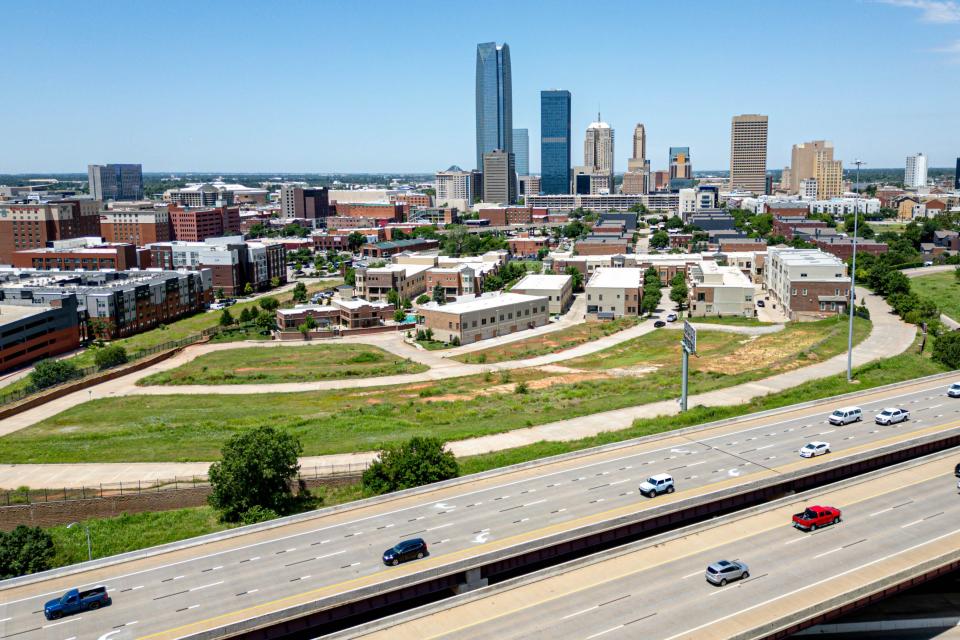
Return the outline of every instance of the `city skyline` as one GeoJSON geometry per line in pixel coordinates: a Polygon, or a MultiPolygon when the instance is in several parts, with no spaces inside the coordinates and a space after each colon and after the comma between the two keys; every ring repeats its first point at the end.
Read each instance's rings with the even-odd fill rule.
{"type": "MultiPolygon", "coordinates": [[[[792,145],[806,140],[831,139],[844,158],[860,157],[874,167],[898,167],[907,155],[923,150],[931,168],[954,166],[956,142],[943,135],[952,116],[948,107],[960,96],[960,89],[945,80],[956,73],[956,12],[938,12],[930,7],[948,4],[932,0],[923,4],[892,1],[818,3],[802,16],[781,5],[747,3],[737,11],[721,11],[710,3],[696,3],[682,14],[665,6],[642,9],[645,24],[684,20],[685,28],[706,34],[691,44],[682,62],[697,73],[698,87],[712,96],[706,109],[699,101],[676,102],[685,76],[652,79],[638,75],[618,81],[586,72],[588,61],[567,45],[586,32],[569,3],[545,14],[531,7],[507,5],[517,14],[508,23],[496,20],[497,11],[486,12],[450,31],[455,16],[430,4],[403,8],[372,2],[370,12],[356,12],[345,6],[292,5],[283,13],[250,4],[161,5],[138,4],[11,6],[6,11],[12,23],[43,23],[50,40],[37,41],[29,28],[8,33],[9,46],[30,63],[5,69],[0,76],[7,86],[29,87],[29,92],[0,106],[0,118],[9,125],[0,173],[82,172],[92,160],[141,162],[146,173],[168,171],[273,172],[432,172],[451,165],[472,166],[467,154],[474,150],[473,65],[477,43],[494,41],[512,48],[513,125],[539,131],[540,90],[561,86],[572,93],[572,147],[578,148],[599,104],[612,128],[629,132],[637,122],[645,122],[652,170],[665,169],[669,146],[688,145],[699,169],[720,171],[729,165],[730,117],[744,112],[769,115],[768,170],[788,166],[792,145]],[[173,33],[162,39],[141,39],[142,25],[169,19],[189,10],[192,19],[216,21],[226,33],[240,34],[254,21],[262,31],[254,41],[238,35],[224,45],[173,33]],[[918,85],[935,84],[945,91],[938,103],[873,99],[868,89],[873,68],[918,85]],[[761,8],[768,21],[751,37],[767,56],[725,45],[725,28],[743,28],[737,16],[761,8]],[[70,79],[68,62],[79,57],[110,60],[115,69],[95,85],[70,79]],[[763,78],[761,91],[729,91],[727,74],[710,70],[755,65],[752,77],[763,78]],[[816,30],[822,47],[784,46],[788,34],[816,30]],[[322,41],[306,37],[320,16],[343,26],[322,41]],[[418,47],[390,46],[385,38],[399,20],[418,47]],[[816,79],[800,87],[785,70],[802,63],[816,79]],[[403,76],[428,69],[441,83],[409,80],[403,76]],[[260,78],[260,85],[230,84],[231,73],[260,78]],[[226,102],[223,87],[211,89],[209,77],[227,77],[226,102]],[[69,89],[70,100],[33,99],[69,89]],[[389,93],[391,102],[389,118],[375,96],[389,93]],[[872,138],[876,130],[889,131],[881,147],[872,138]],[[59,135],[37,135],[42,126],[62,131],[59,135]],[[810,103],[830,101],[831,109],[810,109],[810,103]],[[817,73],[840,66],[846,73],[817,73]],[[157,80],[178,88],[165,91],[157,80]],[[541,29],[526,28],[534,18],[541,29]],[[133,47],[138,56],[122,56],[133,47]]],[[[612,22],[595,55],[624,56],[639,8],[617,2],[615,9],[626,18],[612,22]]],[[[652,29],[645,35],[650,53],[670,46],[670,29],[652,29]]],[[[625,172],[631,146],[619,145],[613,168],[625,172]]],[[[530,144],[530,172],[541,173],[539,144],[530,144]]]]}

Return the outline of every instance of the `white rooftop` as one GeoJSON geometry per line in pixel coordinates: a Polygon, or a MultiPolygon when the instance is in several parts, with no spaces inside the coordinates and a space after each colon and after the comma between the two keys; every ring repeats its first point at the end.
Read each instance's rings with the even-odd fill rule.
{"type": "Polygon", "coordinates": [[[471,297],[464,299],[459,299],[455,302],[442,305],[432,302],[422,305],[420,309],[437,310],[449,313],[458,314],[489,310],[503,306],[526,302],[531,302],[539,300],[546,301],[544,296],[534,296],[510,292],[502,293],[491,292],[478,297],[471,297]]]}
{"type": "Polygon", "coordinates": [[[645,269],[629,267],[627,268],[599,268],[590,279],[587,285],[588,287],[611,288],[636,288],[642,286],[643,280],[643,276],[645,269]]]}
{"type": "Polygon", "coordinates": [[[514,285],[514,289],[554,290],[561,290],[572,280],[572,276],[568,275],[534,274],[526,276],[514,285]]]}
{"type": "Polygon", "coordinates": [[[431,268],[431,265],[415,264],[388,264],[382,267],[367,268],[367,273],[405,272],[405,276],[409,277],[431,268]]]}
{"type": "Polygon", "coordinates": [[[783,264],[800,266],[805,265],[813,265],[845,267],[845,263],[839,258],[833,255],[817,249],[799,249],[774,247],[767,250],[771,257],[777,256],[783,264]]]}

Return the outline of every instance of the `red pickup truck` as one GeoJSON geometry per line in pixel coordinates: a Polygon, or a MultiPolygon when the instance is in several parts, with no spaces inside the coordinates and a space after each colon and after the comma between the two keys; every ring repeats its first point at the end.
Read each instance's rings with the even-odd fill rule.
{"type": "Polygon", "coordinates": [[[809,506],[801,513],[794,514],[792,518],[793,526],[803,530],[812,531],[822,526],[839,523],[841,519],[841,511],[833,507],[825,506],[809,506]]]}

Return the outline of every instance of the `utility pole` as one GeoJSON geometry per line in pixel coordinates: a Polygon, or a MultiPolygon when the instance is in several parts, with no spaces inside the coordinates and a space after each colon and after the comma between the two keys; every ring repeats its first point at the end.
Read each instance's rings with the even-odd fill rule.
{"type": "Polygon", "coordinates": [[[850,294],[848,312],[849,316],[848,335],[847,372],[847,379],[848,383],[852,382],[852,359],[853,337],[853,323],[855,307],[856,265],[857,242],[860,201],[860,167],[866,163],[856,159],[853,164],[857,166],[856,179],[856,193],[857,195],[855,203],[855,223],[852,247],[852,260],[850,294]]]}

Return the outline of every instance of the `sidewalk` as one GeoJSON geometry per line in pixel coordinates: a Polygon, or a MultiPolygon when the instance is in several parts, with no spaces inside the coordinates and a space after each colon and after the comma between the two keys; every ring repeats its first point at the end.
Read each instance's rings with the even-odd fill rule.
{"type": "MultiPolygon", "coordinates": [[[[679,412],[678,400],[673,399],[563,420],[523,429],[449,443],[449,448],[458,456],[476,455],[546,441],[569,441],[630,427],[635,419],[673,415],[679,412]]],[[[85,464],[29,465],[11,465],[0,467],[0,487],[13,487],[24,485],[35,487],[50,487],[90,485],[101,482],[135,481],[158,477],[184,476],[203,473],[207,463],[91,463],[85,464]]],[[[822,362],[760,380],[720,390],[689,396],[689,405],[722,406],[741,404],[763,395],[788,389],[808,381],[843,372],[846,368],[846,353],[822,362]]],[[[866,301],[874,325],[870,335],[853,349],[853,365],[858,366],[877,359],[895,356],[909,348],[915,337],[916,327],[904,323],[891,312],[885,301],[865,290],[858,289],[858,296],[866,301]]],[[[300,462],[305,467],[364,463],[376,456],[372,451],[352,454],[304,457],[300,462]]],[[[605,338],[569,351],[528,361],[522,366],[536,366],[529,363],[555,357],[554,362],[574,356],[571,352],[602,342],[605,338]]],[[[648,322],[618,334],[653,331],[652,324],[648,322]]],[[[61,403],[55,414],[76,403],[65,398],[54,402],[61,403]]],[[[239,393],[249,393],[250,389],[240,389],[239,393]]]]}

